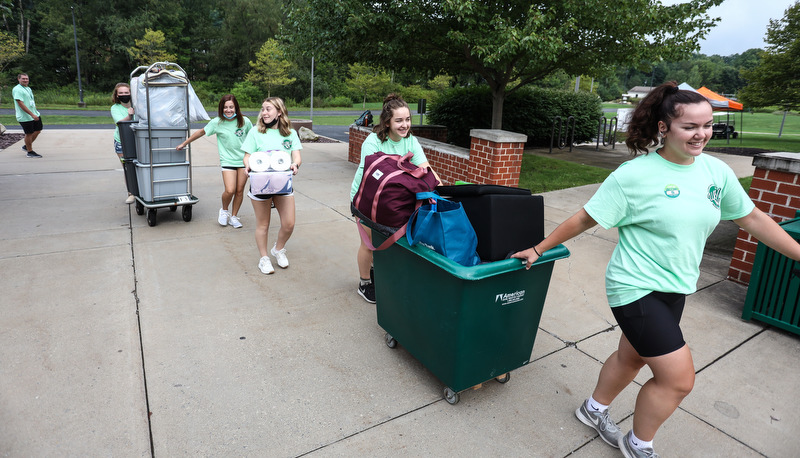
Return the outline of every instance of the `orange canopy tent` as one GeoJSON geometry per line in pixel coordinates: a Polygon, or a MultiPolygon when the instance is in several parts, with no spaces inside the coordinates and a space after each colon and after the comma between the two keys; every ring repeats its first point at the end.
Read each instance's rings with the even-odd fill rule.
{"type": "Polygon", "coordinates": [[[743,104],[732,100],[714,92],[704,86],[695,91],[706,97],[711,102],[713,110],[718,111],[726,110],[731,111],[743,111],[743,104]]]}

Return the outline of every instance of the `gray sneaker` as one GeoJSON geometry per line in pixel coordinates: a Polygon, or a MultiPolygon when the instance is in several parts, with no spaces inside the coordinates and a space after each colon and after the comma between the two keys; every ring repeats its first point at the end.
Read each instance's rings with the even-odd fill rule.
{"type": "Polygon", "coordinates": [[[620,440],[623,437],[620,430],[614,422],[608,415],[609,409],[601,413],[589,411],[586,407],[586,401],[584,401],[575,413],[576,417],[583,423],[595,429],[601,438],[607,443],[613,447],[619,447],[620,440]]]}
{"type": "Polygon", "coordinates": [[[631,432],[629,431],[628,433],[619,437],[618,445],[621,451],[626,458],[659,458],[659,456],[652,448],[638,449],[630,445],[629,438],[631,432]]]}

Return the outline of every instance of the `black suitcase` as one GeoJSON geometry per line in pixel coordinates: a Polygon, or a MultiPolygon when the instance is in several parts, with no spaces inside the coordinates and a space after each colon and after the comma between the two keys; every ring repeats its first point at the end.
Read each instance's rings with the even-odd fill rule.
{"type": "Polygon", "coordinates": [[[509,254],[532,247],[544,239],[544,205],[542,196],[531,195],[530,190],[496,185],[485,185],[467,184],[452,186],[440,186],[436,188],[440,195],[454,201],[461,203],[476,233],[478,240],[477,251],[482,261],[495,261],[505,259],[509,254]]]}

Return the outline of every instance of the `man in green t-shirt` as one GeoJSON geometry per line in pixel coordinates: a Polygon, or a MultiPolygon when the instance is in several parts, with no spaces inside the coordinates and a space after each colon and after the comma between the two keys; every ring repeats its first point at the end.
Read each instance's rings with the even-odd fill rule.
{"type": "Polygon", "coordinates": [[[43,126],[40,114],[36,108],[32,89],[29,86],[29,76],[24,73],[20,73],[17,77],[19,84],[13,88],[12,95],[15,102],[15,109],[16,119],[22,127],[25,134],[23,150],[27,152],[27,157],[32,158],[41,158],[42,156],[33,150],[32,145],[35,140],[43,128],[43,126]]]}

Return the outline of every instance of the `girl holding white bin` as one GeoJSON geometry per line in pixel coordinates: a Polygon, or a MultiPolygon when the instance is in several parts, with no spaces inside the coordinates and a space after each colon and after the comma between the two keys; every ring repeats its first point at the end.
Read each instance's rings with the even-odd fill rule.
{"type": "MultiPolygon", "coordinates": [[[[269,255],[275,257],[280,268],[287,268],[289,264],[285,246],[294,229],[295,221],[295,203],[293,193],[271,194],[254,194],[251,177],[251,190],[248,194],[251,200],[256,218],[255,240],[261,256],[258,266],[262,273],[271,275],[274,271],[269,255]],[[280,227],[275,244],[268,251],[268,235],[271,213],[271,207],[274,203],[280,219],[280,227]]],[[[255,129],[249,132],[241,147],[245,154],[244,159],[245,171],[250,172],[253,168],[250,163],[251,156],[258,152],[271,152],[275,157],[288,155],[290,159],[288,170],[292,175],[296,175],[302,162],[300,152],[302,146],[296,131],[292,129],[284,102],[279,97],[270,97],[264,100],[255,129]]]]}

